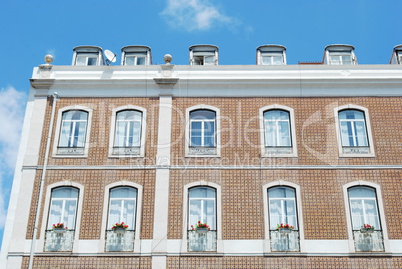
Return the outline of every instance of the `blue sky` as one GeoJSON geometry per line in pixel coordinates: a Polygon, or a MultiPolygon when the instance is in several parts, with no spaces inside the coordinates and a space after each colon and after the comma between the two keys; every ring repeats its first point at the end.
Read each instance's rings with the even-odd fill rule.
{"type": "Polygon", "coordinates": [[[402,43],[402,0],[316,0],[284,0],[280,1],[262,0],[189,0],[103,1],[71,0],[67,1],[49,0],[34,1],[5,0],[0,2],[0,33],[2,37],[0,44],[1,65],[0,72],[0,239],[1,242],[17,151],[21,126],[33,67],[44,63],[43,57],[49,53],[54,55],[54,65],[71,65],[72,48],[81,45],[95,45],[114,51],[118,56],[117,64],[120,60],[120,49],[127,45],[146,45],[151,47],[154,64],[163,63],[163,55],[168,53],[173,56],[172,64],[183,65],[188,64],[188,48],[195,44],[214,44],[220,48],[220,65],[246,65],[255,64],[255,51],[258,46],[265,44],[280,44],[286,46],[288,64],[296,64],[300,61],[321,61],[325,46],[331,44],[349,44],[354,45],[359,64],[388,64],[394,46],[402,43]]]}

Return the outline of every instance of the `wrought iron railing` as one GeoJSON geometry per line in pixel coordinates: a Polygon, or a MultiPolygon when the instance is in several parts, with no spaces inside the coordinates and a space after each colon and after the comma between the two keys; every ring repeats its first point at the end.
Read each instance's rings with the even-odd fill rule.
{"type": "Polygon", "coordinates": [[[272,231],[270,231],[271,249],[272,252],[279,251],[277,252],[291,251],[295,252],[300,251],[299,240],[299,232],[295,230],[291,230],[287,232],[283,232],[276,230],[272,231]]]}
{"type": "Polygon", "coordinates": [[[75,230],[63,230],[61,231],[47,230],[45,236],[45,245],[44,250],[47,251],[72,251],[73,247],[74,237],[75,230]]]}
{"type": "Polygon", "coordinates": [[[365,231],[363,232],[359,230],[354,230],[353,233],[355,246],[355,250],[359,252],[376,251],[384,251],[384,248],[382,231],[365,231]]]}
{"type": "Polygon", "coordinates": [[[106,245],[105,247],[106,251],[111,251],[109,252],[118,251],[133,251],[134,249],[135,230],[126,230],[123,232],[119,233],[112,230],[107,230],[106,233],[106,245]]]}
{"type": "Polygon", "coordinates": [[[199,232],[195,230],[189,230],[188,233],[188,251],[216,251],[217,247],[217,232],[213,231],[199,232]]]}

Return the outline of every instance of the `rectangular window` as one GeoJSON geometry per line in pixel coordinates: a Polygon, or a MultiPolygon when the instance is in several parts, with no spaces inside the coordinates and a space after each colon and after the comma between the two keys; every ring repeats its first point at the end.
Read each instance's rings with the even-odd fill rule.
{"type": "Polygon", "coordinates": [[[196,110],[191,112],[190,113],[190,131],[189,129],[190,137],[190,153],[193,154],[212,154],[210,155],[216,154],[216,115],[214,111],[208,110],[196,110]]]}
{"type": "Polygon", "coordinates": [[[268,53],[261,53],[261,64],[264,65],[283,65],[284,63],[283,56],[283,52],[272,52],[268,53]]]}
{"type": "Polygon", "coordinates": [[[98,54],[96,53],[78,53],[76,57],[76,61],[75,65],[80,66],[88,66],[97,65],[98,58],[98,54]]]}
{"type": "Polygon", "coordinates": [[[349,65],[353,64],[353,61],[352,54],[348,52],[330,52],[330,61],[331,65],[349,65]]]}
{"type": "Polygon", "coordinates": [[[125,56],[125,60],[124,65],[145,65],[146,63],[146,54],[136,53],[126,53],[125,56]]]}

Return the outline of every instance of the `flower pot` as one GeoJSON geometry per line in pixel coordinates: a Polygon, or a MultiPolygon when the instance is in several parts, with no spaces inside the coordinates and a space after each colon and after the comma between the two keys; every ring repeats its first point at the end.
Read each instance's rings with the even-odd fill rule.
{"type": "Polygon", "coordinates": [[[66,228],[53,228],[53,231],[56,233],[62,233],[66,232],[66,228]]]}
{"type": "Polygon", "coordinates": [[[279,232],[282,233],[290,233],[291,231],[291,229],[289,228],[279,228],[279,232]]]}
{"type": "Polygon", "coordinates": [[[373,233],[374,231],[374,229],[368,228],[362,228],[361,227],[360,232],[365,233],[373,233]]]}
{"type": "Polygon", "coordinates": [[[118,234],[122,234],[126,232],[126,229],[122,227],[117,227],[113,229],[114,232],[118,234]]]}
{"type": "Polygon", "coordinates": [[[196,228],[196,232],[199,233],[204,234],[208,232],[208,228],[196,228]]]}

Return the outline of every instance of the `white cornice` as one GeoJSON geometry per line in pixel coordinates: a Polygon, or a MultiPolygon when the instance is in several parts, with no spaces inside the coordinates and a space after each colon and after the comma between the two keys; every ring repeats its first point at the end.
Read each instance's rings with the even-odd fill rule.
{"type": "Polygon", "coordinates": [[[396,65],[372,65],[338,66],[319,65],[305,66],[300,65],[278,66],[251,66],[174,66],[168,78],[164,77],[161,66],[94,66],[88,67],[66,66],[53,66],[50,73],[44,77],[39,68],[35,68],[31,82],[32,87],[37,89],[34,95],[39,96],[47,95],[57,90],[60,97],[156,97],[163,93],[159,84],[168,80],[172,95],[178,97],[313,97],[366,96],[402,96],[402,66],[396,65]]]}

